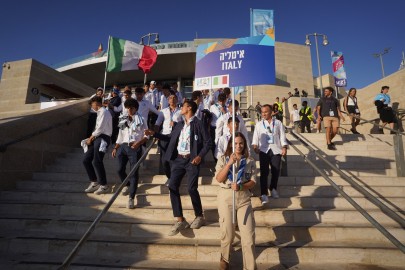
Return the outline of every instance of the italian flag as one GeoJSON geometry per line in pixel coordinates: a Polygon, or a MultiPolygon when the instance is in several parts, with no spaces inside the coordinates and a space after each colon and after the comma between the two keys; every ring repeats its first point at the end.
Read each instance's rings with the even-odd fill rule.
{"type": "Polygon", "coordinates": [[[122,39],[110,37],[109,44],[107,66],[107,72],[116,72],[130,70],[137,70],[141,69],[145,73],[150,73],[151,68],[155,64],[157,57],[157,51],[149,46],[140,45],[134,42],[122,39]]]}

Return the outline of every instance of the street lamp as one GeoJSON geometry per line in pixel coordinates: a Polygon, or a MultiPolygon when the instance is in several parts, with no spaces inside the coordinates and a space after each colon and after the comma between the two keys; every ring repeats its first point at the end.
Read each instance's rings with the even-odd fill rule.
{"type": "Polygon", "coordinates": [[[383,61],[382,56],[388,53],[391,48],[386,48],[382,51],[384,52],[378,53],[374,53],[373,56],[377,58],[379,57],[380,59],[382,71],[382,76],[384,79],[385,75],[383,61]]]}
{"type": "Polygon", "coordinates": [[[312,36],[316,37],[315,38],[315,41],[317,58],[318,70],[318,74],[320,81],[321,97],[323,88],[322,82],[321,71],[319,54],[318,45],[318,36],[323,37],[323,42],[321,43],[325,46],[329,44],[329,42],[326,35],[317,33],[312,33],[314,34],[307,34],[306,37],[305,45],[310,46],[311,44],[309,37],[312,36]]]}
{"type": "MultiPolygon", "coordinates": [[[[148,37],[147,47],[148,46],[150,46],[151,38],[153,36],[155,36],[154,42],[155,44],[159,44],[160,42],[159,38],[159,34],[157,33],[150,33],[146,34],[142,36],[140,41],[140,45],[144,45],[144,38],[147,37],[148,37]]],[[[144,84],[146,84],[147,76],[146,72],[144,75],[144,84]]]]}
{"type": "Polygon", "coordinates": [[[147,45],[149,46],[150,45],[151,37],[151,36],[155,35],[155,38],[154,43],[159,44],[160,42],[159,38],[159,34],[157,33],[149,33],[141,37],[140,45],[144,45],[144,38],[147,37],[148,37],[148,41],[147,45]]]}

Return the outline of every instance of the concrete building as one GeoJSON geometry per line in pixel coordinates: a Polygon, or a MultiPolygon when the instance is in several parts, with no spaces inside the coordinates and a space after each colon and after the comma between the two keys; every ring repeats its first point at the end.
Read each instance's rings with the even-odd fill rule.
{"type": "MultiPolygon", "coordinates": [[[[304,45],[300,45],[281,42],[276,42],[275,47],[276,75],[276,85],[247,86],[247,100],[245,100],[244,105],[254,104],[259,100],[262,102],[272,102],[276,96],[285,96],[295,88],[304,89],[308,92],[310,96],[314,96],[314,85],[312,73],[312,65],[311,61],[310,48],[304,45]]],[[[187,97],[192,91],[195,68],[196,49],[199,44],[216,41],[215,39],[197,39],[192,41],[163,43],[151,46],[155,47],[158,53],[158,58],[155,65],[152,69],[152,73],[148,75],[148,81],[153,80],[163,82],[178,82],[179,88],[187,97]]],[[[79,58],[73,59],[54,66],[60,72],[86,84],[94,88],[104,85],[104,73],[107,57],[104,53],[97,56],[90,55],[79,58]]],[[[123,71],[125,72],[107,73],[107,87],[111,87],[113,83],[117,83],[121,85],[142,85],[144,78],[144,74],[140,71],[123,71]]]]}

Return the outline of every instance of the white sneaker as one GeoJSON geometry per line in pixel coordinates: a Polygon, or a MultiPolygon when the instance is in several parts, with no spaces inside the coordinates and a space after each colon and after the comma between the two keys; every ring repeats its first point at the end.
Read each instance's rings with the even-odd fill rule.
{"type": "Polygon", "coordinates": [[[121,194],[124,196],[127,196],[129,193],[129,186],[125,186],[122,190],[121,194]]]}
{"type": "Polygon", "coordinates": [[[191,224],[190,223],[190,228],[193,229],[198,229],[202,227],[205,223],[205,220],[203,216],[198,216],[198,218],[197,216],[191,224]]]}
{"type": "Polygon", "coordinates": [[[184,219],[184,220],[180,222],[181,221],[176,221],[174,225],[171,228],[169,234],[168,232],[168,236],[172,236],[177,234],[182,230],[186,229],[190,227],[189,223],[184,219]]]}
{"type": "Polygon", "coordinates": [[[135,203],[136,205],[135,200],[136,199],[132,199],[130,198],[128,202],[127,207],[129,209],[134,209],[135,207],[135,203]]]}
{"type": "Polygon", "coordinates": [[[91,182],[87,188],[85,190],[86,193],[93,193],[95,191],[99,189],[100,185],[96,182],[91,182]]]}
{"type": "Polygon", "coordinates": [[[98,195],[103,194],[105,194],[109,192],[109,187],[106,185],[102,186],[104,185],[100,185],[99,187],[94,193],[98,195]]]}
{"type": "Polygon", "coordinates": [[[279,195],[276,189],[272,189],[274,190],[271,190],[271,197],[276,199],[279,198],[279,195]]]}
{"type": "Polygon", "coordinates": [[[261,201],[262,205],[263,205],[269,202],[268,197],[267,195],[261,195],[261,201]]]}

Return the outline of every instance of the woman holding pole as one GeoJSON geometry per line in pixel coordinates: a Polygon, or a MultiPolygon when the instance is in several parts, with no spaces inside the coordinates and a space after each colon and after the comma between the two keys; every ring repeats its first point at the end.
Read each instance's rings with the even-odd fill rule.
{"type": "Polygon", "coordinates": [[[220,269],[229,269],[230,254],[233,240],[235,236],[235,227],[233,223],[233,212],[236,211],[237,221],[241,239],[243,260],[243,269],[250,269],[252,270],[256,268],[255,257],[255,224],[251,201],[251,194],[249,189],[253,188],[256,183],[256,168],[255,161],[249,157],[249,153],[246,139],[242,133],[238,132],[234,132],[234,140],[230,139],[224,155],[219,158],[216,167],[216,180],[219,182],[218,203],[219,220],[221,233],[221,254],[220,269]],[[236,169],[233,173],[233,165],[236,169]],[[235,146],[233,151],[233,142],[235,146]]]}

